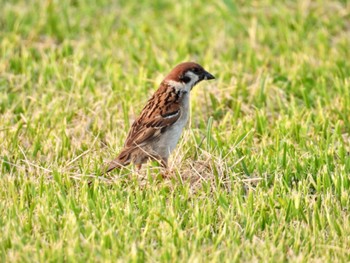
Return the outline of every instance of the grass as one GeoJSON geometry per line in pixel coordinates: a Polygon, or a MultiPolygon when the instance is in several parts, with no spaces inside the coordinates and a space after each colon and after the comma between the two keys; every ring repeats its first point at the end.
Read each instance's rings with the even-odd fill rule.
{"type": "Polygon", "coordinates": [[[48,1],[0,0],[0,196],[0,262],[60,262],[171,261],[204,262],[208,261],[319,262],[345,262],[350,260],[350,58],[350,6],[348,1],[176,1],[109,1],[76,0],[48,1]],[[131,123],[167,72],[176,64],[188,60],[198,61],[218,78],[214,81],[201,84],[192,92],[191,121],[170,161],[175,176],[170,180],[159,179],[156,165],[149,164],[139,174],[131,168],[127,171],[114,173],[112,178],[96,177],[102,166],[119,152],[131,123]]]}

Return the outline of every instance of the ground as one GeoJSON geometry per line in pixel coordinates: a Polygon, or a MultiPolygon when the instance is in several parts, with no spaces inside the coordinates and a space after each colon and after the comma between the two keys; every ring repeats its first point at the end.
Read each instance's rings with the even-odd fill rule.
{"type": "Polygon", "coordinates": [[[90,0],[10,1],[0,0],[0,260],[10,262],[82,262],[149,261],[198,262],[217,261],[310,262],[349,261],[350,257],[350,134],[350,6],[348,1],[271,1],[213,1],[124,1],[90,0]],[[138,172],[134,167],[114,172],[108,177],[98,176],[101,170],[121,149],[130,125],[163,78],[177,63],[189,60],[198,62],[216,76],[216,80],[199,84],[192,92],[190,121],[170,162],[172,178],[162,179],[157,164],[151,163],[138,172]]]}

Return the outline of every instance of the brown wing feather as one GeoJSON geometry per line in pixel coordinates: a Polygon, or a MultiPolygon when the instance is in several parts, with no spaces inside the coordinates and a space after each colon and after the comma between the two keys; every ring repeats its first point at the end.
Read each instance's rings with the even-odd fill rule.
{"type": "Polygon", "coordinates": [[[173,88],[162,85],[152,97],[142,111],[139,117],[133,124],[126,140],[124,147],[130,147],[138,145],[138,146],[146,144],[159,136],[163,132],[167,129],[166,128],[177,121],[181,114],[180,103],[180,94],[173,88]]]}
{"type": "Polygon", "coordinates": [[[105,174],[116,168],[120,168],[130,163],[132,154],[134,150],[149,143],[156,138],[162,133],[171,125],[176,122],[181,115],[180,103],[182,94],[174,88],[170,87],[162,83],[160,87],[148,102],[142,111],[138,119],[133,123],[128,135],[123,149],[116,159],[111,162],[105,170],[105,174]]]}

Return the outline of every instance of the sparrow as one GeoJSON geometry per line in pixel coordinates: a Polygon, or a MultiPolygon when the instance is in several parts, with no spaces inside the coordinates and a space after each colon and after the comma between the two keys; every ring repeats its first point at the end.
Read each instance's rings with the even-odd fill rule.
{"type": "Polygon", "coordinates": [[[117,157],[109,163],[105,173],[109,172],[116,168],[121,168],[132,163],[139,169],[145,163],[149,160],[155,160],[159,162],[162,167],[167,168],[167,164],[169,156],[176,146],[180,138],[182,131],[186,124],[189,118],[190,96],[190,92],[194,86],[203,80],[210,80],[216,78],[204,69],[201,65],[193,62],[185,62],[176,66],[164,79],[161,83],[158,89],[148,101],[138,118],[134,122],[131,127],[123,148],[117,157]]]}

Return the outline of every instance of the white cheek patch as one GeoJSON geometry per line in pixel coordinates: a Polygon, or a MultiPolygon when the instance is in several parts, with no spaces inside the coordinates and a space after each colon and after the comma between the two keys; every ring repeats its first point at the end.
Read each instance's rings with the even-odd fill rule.
{"type": "Polygon", "coordinates": [[[171,80],[167,81],[168,84],[178,90],[181,89],[183,89],[185,87],[184,83],[175,81],[174,80],[171,80]]]}
{"type": "Polygon", "coordinates": [[[196,84],[199,79],[199,76],[190,71],[189,71],[185,73],[185,77],[186,76],[190,78],[190,80],[188,83],[173,81],[175,80],[168,80],[167,83],[171,86],[175,88],[177,90],[186,91],[186,93],[190,91],[195,84],[196,84]]]}
{"type": "Polygon", "coordinates": [[[185,76],[189,77],[191,80],[190,82],[186,83],[186,87],[188,85],[192,87],[192,86],[196,84],[196,83],[199,79],[199,76],[190,71],[186,72],[185,76]]]}

